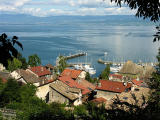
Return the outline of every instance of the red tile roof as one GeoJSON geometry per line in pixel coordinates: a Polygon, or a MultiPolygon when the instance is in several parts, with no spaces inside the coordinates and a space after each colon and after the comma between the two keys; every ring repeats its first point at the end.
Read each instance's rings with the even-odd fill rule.
{"type": "Polygon", "coordinates": [[[143,80],[136,81],[138,80],[135,79],[131,81],[133,82],[132,83],[138,86],[141,86],[143,84],[143,80]]]}
{"type": "Polygon", "coordinates": [[[79,82],[74,81],[71,77],[67,76],[64,76],[57,78],[64,83],[71,87],[78,88],[82,90],[82,93],[83,95],[88,93],[91,91],[89,90],[83,86],[79,84],[77,83],[79,82]]]}
{"type": "Polygon", "coordinates": [[[82,71],[80,70],[66,69],[61,73],[61,76],[69,76],[74,79],[75,79],[79,76],[82,71]]]}
{"type": "Polygon", "coordinates": [[[83,79],[81,80],[80,80],[79,84],[83,86],[88,89],[92,88],[90,89],[94,90],[97,89],[95,88],[97,87],[88,81],[83,79]]]}
{"type": "Polygon", "coordinates": [[[107,100],[102,97],[101,97],[99,98],[98,98],[91,100],[91,102],[98,103],[103,103],[107,101],[107,100]]]}
{"type": "Polygon", "coordinates": [[[115,81],[104,80],[100,80],[101,86],[102,87],[97,86],[96,89],[101,90],[109,91],[119,93],[124,92],[127,88],[131,88],[132,84],[131,83],[127,83],[127,86],[124,85],[124,83],[115,81]]]}
{"type": "Polygon", "coordinates": [[[6,83],[8,81],[6,79],[0,76],[0,78],[2,81],[2,83],[6,83]]]}
{"type": "Polygon", "coordinates": [[[52,73],[45,68],[46,67],[40,66],[35,66],[37,67],[32,67],[29,69],[40,77],[46,75],[50,75],[52,73]]]}
{"type": "Polygon", "coordinates": [[[111,77],[121,79],[124,77],[122,75],[114,74],[110,74],[109,77],[113,76],[111,77]]]}

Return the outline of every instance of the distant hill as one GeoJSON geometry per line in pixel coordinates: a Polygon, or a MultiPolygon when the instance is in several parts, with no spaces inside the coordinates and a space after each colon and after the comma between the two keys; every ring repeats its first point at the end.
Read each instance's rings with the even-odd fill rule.
{"type": "Polygon", "coordinates": [[[145,21],[132,15],[116,15],[100,16],[58,16],[42,17],[38,17],[29,15],[21,14],[0,14],[0,23],[13,24],[27,24],[44,23],[50,23],[58,21],[60,22],[61,20],[62,22],[66,20],[75,21],[81,21],[83,20],[85,22],[89,21],[89,22],[93,21],[92,22],[98,21],[99,22],[105,22],[103,21],[110,22],[115,22],[115,23],[136,21],[137,22],[148,22],[147,20],[145,21]]]}

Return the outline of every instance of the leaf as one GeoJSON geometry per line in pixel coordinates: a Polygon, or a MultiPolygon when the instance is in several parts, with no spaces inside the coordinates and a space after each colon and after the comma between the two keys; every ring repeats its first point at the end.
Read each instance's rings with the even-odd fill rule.
{"type": "Polygon", "coordinates": [[[23,50],[23,46],[19,41],[15,41],[16,44],[20,47],[21,47],[22,51],[23,50]]]}

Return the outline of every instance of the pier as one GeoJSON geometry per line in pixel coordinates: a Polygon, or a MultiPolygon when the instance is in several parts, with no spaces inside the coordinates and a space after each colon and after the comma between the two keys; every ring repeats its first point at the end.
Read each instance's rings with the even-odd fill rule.
{"type": "MultiPolygon", "coordinates": [[[[105,61],[101,59],[97,59],[99,60],[97,62],[101,64],[109,64],[118,65],[122,65],[126,62],[117,62],[109,61],[105,61]]],[[[149,63],[137,62],[139,63],[135,63],[142,66],[149,66],[147,65],[153,66],[157,66],[158,64],[159,63],[147,62],[149,63]]]]}
{"type": "Polygon", "coordinates": [[[88,53],[84,52],[79,52],[81,53],[73,54],[68,56],[64,56],[66,60],[78,57],[83,56],[84,56],[88,53]]]}
{"type": "Polygon", "coordinates": [[[69,68],[70,67],[74,67],[74,65],[91,65],[91,63],[84,63],[80,62],[82,63],[68,63],[69,68]]]}
{"type": "MultiPolygon", "coordinates": [[[[81,53],[71,54],[68,56],[63,56],[63,58],[67,60],[78,57],[87,55],[87,53],[85,52],[79,52],[81,53]]],[[[57,57],[56,62],[56,66],[60,65],[59,64],[60,59],[61,58],[57,57]]],[[[76,63],[69,63],[69,65],[74,66],[72,65],[78,64],[76,63]]],[[[77,63],[79,64],[83,64],[85,63],[77,63]]]]}

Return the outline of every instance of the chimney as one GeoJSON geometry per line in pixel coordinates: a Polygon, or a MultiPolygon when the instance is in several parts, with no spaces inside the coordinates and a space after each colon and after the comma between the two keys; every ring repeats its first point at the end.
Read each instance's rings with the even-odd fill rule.
{"type": "Polygon", "coordinates": [[[131,88],[131,91],[134,91],[135,89],[135,87],[133,85],[131,88]]]}
{"type": "Polygon", "coordinates": [[[98,87],[101,87],[101,83],[98,83],[98,87]]]}
{"type": "Polygon", "coordinates": [[[139,77],[138,76],[136,80],[139,81],[139,77]]]}
{"type": "Polygon", "coordinates": [[[44,70],[42,66],[41,69],[42,72],[44,70]]]}
{"type": "Polygon", "coordinates": [[[127,86],[127,82],[123,82],[123,85],[126,86],[127,86]]]}

